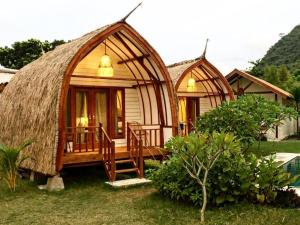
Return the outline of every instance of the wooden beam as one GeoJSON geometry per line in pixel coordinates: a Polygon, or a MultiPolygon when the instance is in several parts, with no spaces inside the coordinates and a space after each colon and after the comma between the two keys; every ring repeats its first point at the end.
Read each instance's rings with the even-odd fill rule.
{"type": "Polygon", "coordinates": [[[144,54],[146,55],[137,56],[137,59],[136,57],[124,60],[117,62],[117,64],[122,64],[134,61],[144,60],[143,59],[151,56],[148,54],[144,54]]]}
{"type": "MultiPolygon", "coordinates": [[[[163,114],[162,107],[162,103],[161,94],[159,88],[160,82],[154,75],[150,70],[144,63],[142,59],[139,59],[138,62],[147,73],[149,77],[153,79],[155,81],[153,84],[154,89],[156,97],[158,111],[159,111],[160,120],[162,125],[164,126],[165,124],[164,116],[163,114]]],[[[114,37],[118,40],[119,40],[130,53],[134,58],[138,58],[138,57],[135,53],[130,47],[117,32],[116,34],[115,32],[114,37]]]]}
{"type": "Polygon", "coordinates": [[[122,38],[118,33],[115,33],[113,36],[123,44],[124,46],[134,58],[136,58],[139,63],[152,79],[157,80],[157,79],[152,73],[149,69],[144,63],[143,60],[139,59],[138,60],[138,56],[136,54],[130,47],[122,38]]]}
{"type": "Polygon", "coordinates": [[[244,92],[244,94],[275,94],[271,91],[255,91],[257,92],[254,91],[252,92],[244,92]]]}
{"type": "Polygon", "coordinates": [[[242,89],[244,90],[244,91],[248,89],[253,83],[253,81],[252,81],[242,89]]]}
{"type": "Polygon", "coordinates": [[[81,78],[90,78],[94,79],[109,80],[114,80],[129,81],[136,81],[145,82],[143,81],[148,82],[153,82],[153,80],[146,80],[131,78],[124,78],[108,77],[93,76],[81,75],[72,75],[72,77],[81,78]]]}
{"type": "Polygon", "coordinates": [[[213,77],[215,78],[210,78],[198,80],[195,82],[202,82],[216,80],[221,78],[218,77],[213,77]]]}

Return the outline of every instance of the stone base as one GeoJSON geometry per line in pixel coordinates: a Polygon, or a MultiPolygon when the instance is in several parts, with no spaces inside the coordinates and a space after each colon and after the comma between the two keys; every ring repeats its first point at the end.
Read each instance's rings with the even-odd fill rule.
{"type": "Polygon", "coordinates": [[[49,191],[59,191],[64,190],[64,185],[62,177],[56,176],[52,177],[49,177],[47,181],[46,189],[49,191]]]}

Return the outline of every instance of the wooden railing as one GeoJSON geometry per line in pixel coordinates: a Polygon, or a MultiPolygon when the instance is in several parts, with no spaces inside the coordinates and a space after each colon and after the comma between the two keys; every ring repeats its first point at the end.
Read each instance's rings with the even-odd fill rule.
{"type": "Polygon", "coordinates": [[[99,144],[100,154],[103,154],[103,158],[105,170],[108,177],[111,182],[115,181],[116,177],[116,171],[115,152],[115,143],[109,136],[105,130],[102,126],[101,122],[99,125],[99,144]]]}
{"type": "Polygon", "coordinates": [[[129,123],[127,123],[127,151],[129,151],[130,155],[130,157],[133,161],[135,166],[138,170],[137,172],[140,178],[144,177],[144,168],[143,149],[143,142],[141,138],[137,136],[134,129],[131,127],[129,123]]]}
{"type": "Polygon", "coordinates": [[[99,151],[98,141],[99,143],[98,137],[100,128],[95,126],[90,126],[88,127],[66,127],[65,138],[65,152],[68,153],[92,152],[99,151]]]}
{"type": "Polygon", "coordinates": [[[148,125],[141,124],[137,123],[127,123],[127,128],[130,128],[134,134],[135,133],[138,136],[141,141],[142,139],[142,145],[147,148],[148,147],[156,147],[163,148],[164,144],[164,140],[163,129],[161,125],[160,124],[148,125]]]}

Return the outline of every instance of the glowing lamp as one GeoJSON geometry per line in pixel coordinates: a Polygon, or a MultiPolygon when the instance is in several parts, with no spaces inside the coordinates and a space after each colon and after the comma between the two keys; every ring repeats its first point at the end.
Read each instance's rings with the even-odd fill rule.
{"type": "Polygon", "coordinates": [[[190,92],[195,91],[196,86],[196,82],[194,78],[192,77],[190,78],[189,79],[187,83],[187,91],[190,92]]]}
{"type": "Polygon", "coordinates": [[[112,65],[111,58],[106,53],[106,42],[104,42],[105,48],[105,54],[101,57],[100,62],[99,68],[97,74],[98,75],[102,77],[112,77],[114,75],[114,71],[112,65]]]}

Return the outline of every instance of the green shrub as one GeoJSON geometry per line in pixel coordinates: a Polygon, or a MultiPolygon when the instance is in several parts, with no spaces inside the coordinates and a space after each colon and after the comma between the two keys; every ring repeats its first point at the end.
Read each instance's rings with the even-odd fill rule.
{"type": "Polygon", "coordinates": [[[261,203],[275,203],[278,191],[282,190],[282,188],[288,186],[296,180],[298,176],[291,177],[293,176],[289,173],[284,171],[282,167],[278,167],[278,164],[273,156],[267,158],[262,158],[259,163],[257,167],[256,188],[256,199],[261,203]]]}
{"type": "Polygon", "coordinates": [[[150,175],[150,179],[152,179],[155,186],[160,192],[162,194],[176,200],[186,201],[190,201],[196,205],[200,205],[202,200],[202,191],[195,180],[189,177],[189,176],[185,169],[183,168],[179,158],[174,154],[170,159],[164,162],[158,170],[153,170],[150,175]]]}
{"type": "Polygon", "coordinates": [[[268,131],[275,128],[276,126],[281,124],[284,119],[297,117],[297,113],[294,109],[283,106],[275,102],[266,100],[266,99],[260,96],[250,95],[240,96],[236,101],[225,102],[220,106],[213,110],[201,116],[196,123],[196,131],[201,132],[207,131],[211,133],[215,131],[222,132],[233,133],[240,141],[243,145],[242,148],[247,149],[256,139],[260,139],[268,131]]]}
{"type": "Polygon", "coordinates": [[[10,191],[15,191],[17,185],[18,171],[20,164],[29,157],[20,157],[20,152],[32,143],[32,141],[25,141],[24,143],[19,146],[15,147],[10,147],[3,145],[0,144],[0,178],[2,177],[5,181],[10,191]]]}
{"type": "MultiPolygon", "coordinates": [[[[246,201],[254,203],[280,205],[278,204],[288,205],[283,200],[283,188],[292,182],[297,178],[292,178],[289,173],[285,172],[282,167],[277,167],[277,164],[272,157],[259,159],[255,155],[251,154],[244,155],[240,153],[222,155],[216,163],[214,167],[210,172],[207,188],[208,192],[208,201],[209,205],[214,206],[222,205],[228,203],[233,203],[242,201],[246,201]],[[280,193],[279,197],[276,193],[280,193]]],[[[187,173],[183,167],[178,156],[174,153],[158,170],[152,171],[151,178],[155,186],[160,193],[172,199],[191,202],[195,205],[201,205],[202,199],[202,192],[198,185],[187,173]]]]}

